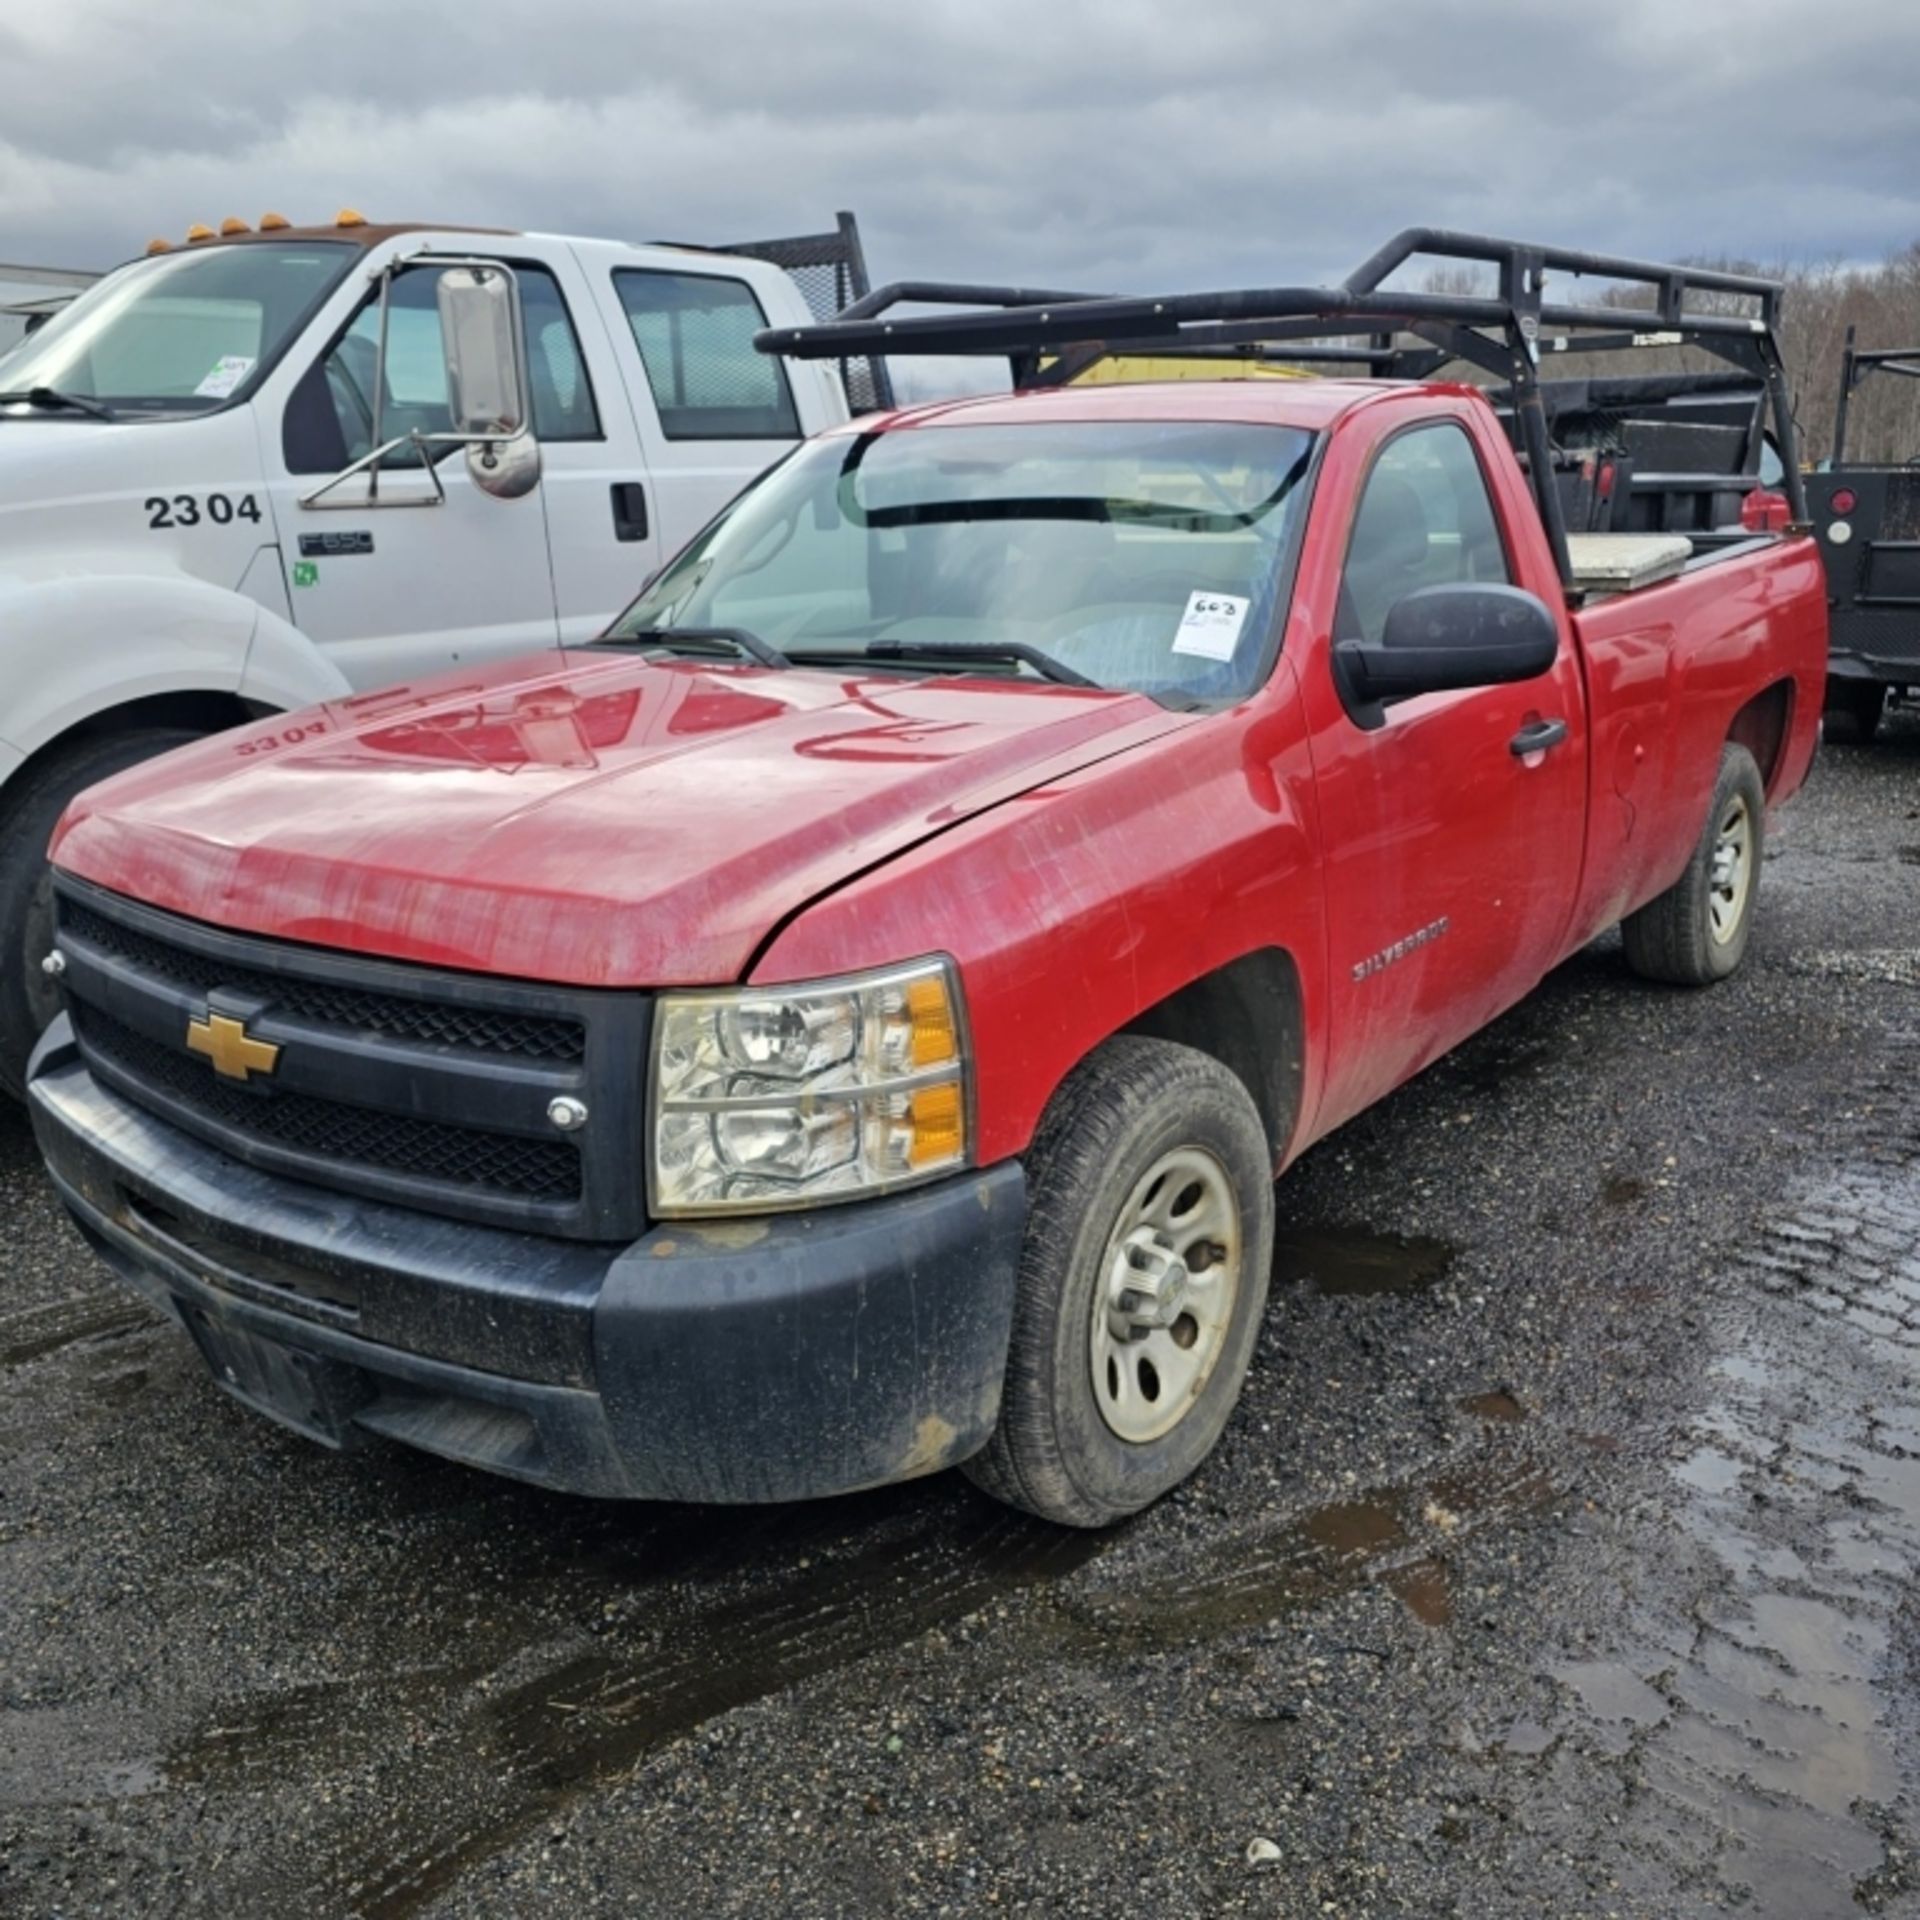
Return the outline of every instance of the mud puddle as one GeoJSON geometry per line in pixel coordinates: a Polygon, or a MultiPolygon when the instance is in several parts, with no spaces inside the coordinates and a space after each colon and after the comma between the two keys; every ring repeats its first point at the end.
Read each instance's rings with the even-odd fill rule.
{"type": "MultiPolygon", "coordinates": [[[[778,1511],[743,1529],[737,1515],[688,1510],[675,1525],[687,1536],[650,1581],[627,1569],[605,1642],[492,1652],[487,1661],[402,1678],[392,1705],[420,1722],[410,1769],[365,1814],[327,1832],[318,1859],[281,1864],[276,1873],[313,1892],[317,1910],[388,1920],[415,1913],[472,1867],[568,1809],[580,1795],[717,1717],[950,1625],[1023,1587],[1063,1578],[1105,1548],[1107,1536],[1057,1529],[989,1505],[983,1497],[957,1496],[911,1530],[838,1553],[850,1516],[829,1503],[778,1511]],[[703,1576],[729,1595],[689,1609],[686,1591],[702,1584],[702,1538],[716,1547],[703,1576]],[[761,1563],[746,1592],[734,1596],[740,1567],[761,1563]],[[679,1606],[659,1606],[670,1578],[679,1606]]],[[[299,1753],[311,1773],[317,1740],[351,1751],[353,1714],[370,1710],[363,1696],[322,1687],[222,1715],[169,1758],[168,1776],[213,1786],[264,1776],[278,1757],[299,1753]]],[[[278,1876],[260,1882],[261,1899],[289,1883],[278,1876]]]]}
{"type": "Polygon", "coordinates": [[[1211,1558],[1206,1572],[1167,1582],[1135,1577],[1124,1590],[1060,1597],[1057,1611],[1090,1632],[1084,1644],[1138,1651],[1166,1650],[1266,1625],[1370,1581],[1384,1581],[1420,1623],[1433,1628],[1450,1624],[1452,1605],[1448,1552],[1482,1531],[1523,1521],[1548,1509],[1555,1499],[1554,1484],[1540,1462],[1522,1452],[1498,1446],[1407,1486],[1384,1488],[1310,1512],[1276,1533],[1240,1544],[1211,1558]]]}
{"type": "Polygon", "coordinates": [[[1585,1753],[1622,1759],[1641,1803],[1631,1827],[1648,1865],[1760,1920],[1892,1910],[1919,1888],[1911,1849],[1898,1843],[1905,1791],[1897,1722],[1910,1708],[1915,1676],[1902,1666],[1898,1630],[1920,1573],[1920,1165],[1900,1171],[1869,1166],[1840,1178],[1775,1225],[1748,1264],[1752,1283],[1780,1303],[1764,1340],[1751,1335],[1710,1368],[1711,1400],[1690,1423],[1667,1467],[1666,1538],[1690,1565],[1694,1601],[1683,1611],[1649,1581],[1616,1645],[1551,1670],[1569,1708],[1557,1732],[1585,1753]]]}
{"type": "Polygon", "coordinates": [[[1462,1410],[1483,1421],[1496,1424],[1519,1424],[1528,1417],[1528,1410],[1515,1394],[1505,1389],[1497,1389],[1465,1398],[1459,1403],[1462,1410]]]}
{"type": "Polygon", "coordinates": [[[1310,1280],[1320,1293],[1330,1295],[1409,1295],[1429,1289],[1449,1272],[1457,1255],[1455,1247],[1435,1238],[1380,1234],[1357,1228],[1303,1227],[1276,1232],[1273,1273],[1276,1290],[1310,1280]]]}
{"type": "Polygon", "coordinates": [[[744,1537],[735,1517],[689,1510],[669,1521],[643,1553],[589,1552],[576,1571],[591,1584],[604,1577],[614,1624],[602,1638],[544,1648],[483,1643],[443,1666],[387,1676],[377,1691],[323,1682],[228,1706],[167,1758],[166,1779],[214,1792],[257,1788],[288,1766],[325,1779],[331,1751],[348,1761],[359,1719],[375,1711],[413,1726],[411,1761],[371,1805],[315,1837],[320,1857],[281,1863],[256,1888],[263,1901],[293,1885],[312,1893],[320,1911],[402,1920],[542,1824],[563,1821],[582,1796],[720,1716],[949,1627],[1026,1588],[1047,1591],[997,1632],[1015,1662],[1096,1660],[1186,1646],[1278,1621],[1346,1589],[1381,1581],[1423,1629],[1445,1629],[1453,1616],[1448,1549],[1475,1531],[1529,1516],[1554,1498],[1546,1473],[1503,1435],[1490,1435],[1442,1473],[1324,1507],[1209,1559],[1203,1575],[1129,1576],[1124,1587],[1090,1593],[1065,1581],[1122,1537],[1056,1530],[963,1494],[937,1508],[884,1495],[861,1545],[845,1551],[847,1516],[818,1506],[778,1510],[744,1537]],[[758,1563],[745,1593],[738,1575],[758,1563]]]}

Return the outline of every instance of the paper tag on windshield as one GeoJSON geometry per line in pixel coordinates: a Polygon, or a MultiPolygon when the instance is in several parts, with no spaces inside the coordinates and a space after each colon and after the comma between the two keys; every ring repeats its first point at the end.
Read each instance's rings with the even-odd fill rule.
{"type": "Polygon", "coordinates": [[[256,363],[255,357],[228,355],[221,358],[211,372],[204,377],[194,390],[196,397],[224,398],[230,396],[251,371],[256,363]]]}
{"type": "Polygon", "coordinates": [[[1251,600],[1231,595],[1197,591],[1192,593],[1172,643],[1172,652],[1225,662],[1233,658],[1251,600]]]}

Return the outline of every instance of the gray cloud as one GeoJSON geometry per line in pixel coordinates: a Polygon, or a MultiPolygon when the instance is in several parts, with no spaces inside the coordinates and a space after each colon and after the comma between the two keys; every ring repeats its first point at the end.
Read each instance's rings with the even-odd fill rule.
{"type": "Polygon", "coordinates": [[[1919,11],[1906,0],[1863,0],[1813,13],[1797,0],[1629,0],[1585,10],[1522,0],[1350,0],[1344,5],[975,0],[721,0],[664,7],[644,0],[464,0],[459,7],[351,0],[281,0],[250,12],[193,0],[158,9],[121,0],[0,1],[0,258],[104,265],[196,220],[275,209],[310,220],[349,202],[375,217],[431,218],[633,237],[722,238],[816,226],[838,205],[859,211],[878,275],[967,275],[1146,290],[1219,281],[1272,282],[1340,273],[1403,224],[1454,223],[1633,253],[1872,259],[1920,237],[1919,11]]]}

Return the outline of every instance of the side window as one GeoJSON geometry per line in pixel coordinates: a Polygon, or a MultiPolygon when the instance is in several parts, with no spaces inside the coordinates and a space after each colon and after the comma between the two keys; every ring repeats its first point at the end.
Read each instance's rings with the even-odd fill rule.
{"type": "Polygon", "coordinates": [[[768,323],[758,301],[746,282],[716,275],[636,270],[616,271],[613,278],[643,363],[666,439],[799,439],[801,430],[783,364],[755,350],[752,337],[768,323]]]}
{"type": "MultiPolygon", "coordinates": [[[[397,275],[391,283],[388,305],[388,346],[379,427],[383,439],[412,432],[443,433],[451,428],[443,339],[436,300],[439,273],[422,269],[397,275]]],[[[373,447],[376,373],[379,354],[380,310],[377,300],[364,306],[323,364],[328,392],[345,443],[347,461],[362,458],[373,447]]],[[[397,467],[418,465],[416,454],[404,447],[389,455],[383,465],[397,467]]]]}
{"type": "MultiPolygon", "coordinates": [[[[372,451],[380,320],[378,301],[364,305],[335,345],[295,391],[283,427],[283,445],[290,472],[331,473],[372,451]]],[[[412,431],[444,433],[452,426],[444,345],[437,303],[439,271],[424,267],[396,275],[389,293],[388,350],[379,426],[383,440],[412,431]]],[[[549,442],[600,438],[597,410],[576,333],[553,275],[536,266],[515,266],[521,299],[533,420],[537,437],[549,442]]],[[[403,447],[386,457],[384,468],[417,466],[415,453],[403,447]]]]}
{"type": "Polygon", "coordinates": [[[546,442],[598,440],[603,436],[580,342],[558,285],[549,271],[531,266],[515,266],[521,297],[533,421],[537,438],[546,442]]]}
{"type": "Polygon", "coordinates": [[[1465,430],[1448,422],[1400,434],[1381,450],[1365,483],[1349,544],[1336,618],[1336,638],[1379,642],[1390,608],[1407,594],[1429,586],[1454,583],[1510,584],[1511,576],[1483,472],[1465,430]]]}

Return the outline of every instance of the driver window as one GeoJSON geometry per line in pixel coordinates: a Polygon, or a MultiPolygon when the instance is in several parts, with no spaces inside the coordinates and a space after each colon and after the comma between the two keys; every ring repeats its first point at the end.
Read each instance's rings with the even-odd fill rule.
{"type": "MultiPolygon", "coordinates": [[[[452,427],[445,354],[437,304],[438,271],[422,270],[395,275],[389,293],[386,387],[380,410],[380,429],[383,439],[412,432],[445,433],[452,427]]],[[[374,391],[381,312],[377,301],[364,306],[324,364],[329,396],[345,442],[348,461],[363,457],[373,447],[374,391]]],[[[417,465],[419,456],[409,448],[399,448],[381,464],[388,467],[417,465]]]]}
{"type": "MultiPolygon", "coordinates": [[[[326,357],[300,382],[283,423],[283,444],[290,473],[334,472],[369,453],[373,447],[374,395],[380,331],[379,301],[371,299],[360,311],[326,357]]],[[[437,301],[440,269],[422,267],[397,274],[390,285],[386,378],[379,419],[382,440],[418,431],[443,434],[452,428],[446,359],[437,301]]],[[[520,295],[534,430],[543,442],[599,440],[602,431],[579,343],[558,285],[544,268],[520,264],[515,269],[520,295]]],[[[411,447],[400,447],[381,462],[383,469],[418,466],[420,458],[411,447]]]]}
{"type": "Polygon", "coordinates": [[[1405,595],[1430,586],[1459,583],[1511,584],[1511,576],[1485,479],[1467,433],[1456,424],[1442,423],[1405,432],[1389,442],[1376,458],[1363,490],[1348,549],[1336,617],[1336,638],[1379,642],[1390,608],[1405,595]]]}

